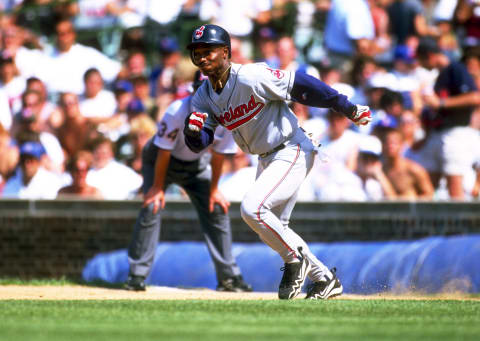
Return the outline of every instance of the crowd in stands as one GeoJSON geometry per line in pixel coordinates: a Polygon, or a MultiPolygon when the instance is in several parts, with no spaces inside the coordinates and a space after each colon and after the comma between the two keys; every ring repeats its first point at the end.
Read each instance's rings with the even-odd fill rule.
{"type": "MultiPolygon", "coordinates": [[[[225,28],[232,36],[232,61],[236,63],[263,62],[273,68],[304,72],[318,78],[345,95],[354,103],[370,106],[374,119],[371,125],[359,128],[335,111],[290,104],[301,125],[321,147],[314,167],[298,194],[300,201],[451,200],[478,200],[480,189],[480,2],[475,0],[56,0],[0,0],[0,197],[33,199],[82,198],[121,200],[138,197],[142,181],[140,173],[142,147],[156,132],[166,108],[175,100],[189,95],[195,69],[185,48],[193,29],[201,23],[215,23],[225,28]]],[[[227,157],[219,187],[228,199],[239,201],[255,179],[257,159],[240,151],[227,157]]],[[[172,187],[166,195],[183,197],[181,191],[172,187]]]]}

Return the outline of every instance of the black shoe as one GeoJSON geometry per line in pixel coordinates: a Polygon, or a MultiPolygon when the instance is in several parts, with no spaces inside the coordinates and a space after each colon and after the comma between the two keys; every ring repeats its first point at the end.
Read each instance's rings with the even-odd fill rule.
{"type": "Polygon", "coordinates": [[[301,248],[299,248],[299,251],[301,258],[300,262],[294,263],[287,263],[280,269],[284,272],[279,287],[279,291],[278,293],[279,299],[292,299],[298,295],[301,291],[303,285],[307,275],[310,271],[311,265],[307,258],[303,256],[301,252],[301,248]]]}
{"type": "Polygon", "coordinates": [[[145,281],[145,277],[141,276],[131,275],[129,275],[124,287],[126,290],[137,291],[145,291],[146,289],[145,281]]]}
{"type": "Polygon", "coordinates": [[[230,292],[252,292],[253,290],[251,286],[244,281],[242,275],[238,275],[233,277],[222,280],[218,285],[216,289],[217,291],[230,292]]]}
{"type": "Polygon", "coordinates": [[[320,299],[324,300],[338,296],[343,293],[343,288],[339,280],[336,275],[336,268],[333,268],[330,270],[333,276],[325,281],[316,282],[310,285],[308,289],[306,299],[320,299]]]}

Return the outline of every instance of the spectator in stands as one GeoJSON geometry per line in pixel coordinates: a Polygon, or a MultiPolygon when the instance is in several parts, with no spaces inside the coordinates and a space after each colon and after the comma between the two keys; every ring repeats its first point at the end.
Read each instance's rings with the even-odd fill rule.
{"type": "Polygon", "coordinates": [[[11,113],[16,113],[20,111],[22,106],[21,102],[21,98],[22,94],[25,90],[26,86],[26,80],[20,76],[14,62],[13,58],[9,57],[0,57],[0,89],[4,91],[7,95],[11,113]]]}
{"type": "Polygon", "coordinates": [[[92,165],[92,156],[90,152],[83,150],[81,150],[74,155],[68,162],[66,168],[71,177],[71,184],[60,188],[57,194],[57,198],[72,198],[70,197],[79,198],[103,199],[101,192],[95,187],[88,185],[86,180],[88,172],[92,165]]]}
{"type": "Polygon", "coordinates": [[[279,68],[283,70],[296,71],[300,71],[308,74],[319,79],[320,77],[319,71],[313,66],[305,63],[299,63],[297,60],[298,55],[298,51],[291,37],[284,36],[280,38],[277,42],[277,53],[279,60],[279,68]]]}
{"type": "Polygon", "coordinates": [[[42,166],[48,170],[59,174],[63,173],[65,157],[60,143],[55,135],[47,131],[42,130],[42,126],[38,119],[40,114],[41,106],[41,96],[38,92],[31,90],[24,92],[22,98],[23,108],[15,117],[15,124],[12,128],[12,134],[14,131],[16,141],[20,144],[30,141],[36,141],[41,143],[46,152],[46,156],[42,160],[42,166]]]}
{"type": "Polygon", "coordinates": [[[380,159],[382,151],[381,141],[372,136],[364,136],[359,146],[358,163],[356,174],[361,181],[361,186],[363,190],[364,197],[363,200],[371,200],[394,199],[397,197],[393,185],[383,171],[380,159]]]}
{"type": "Polygon", "coordinates": [[[83,78],[86,71],[91,68],[95,68],[99,70],[104,81],[111,82],[116,78],[122,65],[117,61],[110,59],[99,51],[91,47],[76,43],[76,34],[72,22],[65,19],[61,19],[55,24],[56,40],[56,46],[46,64],[41,66],[42,75],[38,77],[44,80],[49,91],[56,93],[67,92],[72,92],[81,95],[84,91],[84,85],[83,78]]]}
{"type": "Polygon", "coordinates": [[[388,6],[388,10],[390,25],[390,30],[393,38],[396,44],[405,44],[408,38],[413,36],[422,37],[428,36],[437,37],[439,33],[437,27],[428,24],[423,6],[420,1],[406,0],[395,0],[388,6]]]}
{"type": "Polygon", "coordinates": [[[18,146],[12,138],[7,130],[0,124],[0,184],[3,184],[12,174],[18,163],[19,159],[19,153],[18,146]]]}
{"type": "Polygon", "coordinates": [[[392,38],[389,31],[390,27],[390,23],[387,10],[387,7],[391,0],[368,0],[370,10],[374,27],[375,36],[371,44],[372,54],[378,62],[389,62],[391,57],[390,58],[389,53],[392,47],[392,38]]]}
{"type": "Polygon", "coordinates": [[[353,172],[340,163],[335,163],[325,162],[324,158],[320,154],[320,162],[316,162],[315,166],[324,171],[314,173],[313,179],[315,183],[316,195],[319,200],[326,201],[336,201],[340,200],[351,201],[364,201],[390,199],[395,198],[395,192],[390,182],[382,170],[382,165],[380,160],[382,147],[380,140],[373,136],[361,135],[357,148],[358,154],[357,168],[353,172]]]}
{"type": "Polygon", "coordinates": [[[131,168],[117,161],[114,157],[114,147],[112,141],[107,138],[100,136],[93,143],[93,167],[88,171],[87,178],[87,183],[91,186],[97,187],[101,192],[104,198],[110,200],[122,200],[132,198],[136,196],[142,184],[142,176],[138,174],[131,168]]]}
{"type": "Polygon", "coordinates": [[[11,126],[12,126],[13,116],[11,112],[8,100],[8,96],[7,95],[3,89],[0,89],[0,123],[5,129],[10,130],[11,126]]]}
{"type": "Polygon", "coordinates": [[[39,102],[40,109],[38,117],[39,123],[42,131],[54,132],[62,122],[62,117],[56,105],[48,100],[48,95],[46,87],[44,83],[39,79],[35,77],[31,77],[27,79],[26,86],[26,91],[36,91],[40,96],[40,104],[39,102]]]}
{"type": "Polygon", "coordinates": [[[478,140],[478,131],[469,127],[472,112],[476,106],[480,105],[480,94],[471,76],[463,64],[456,62],[451,62],[448,58],[440,49],[435,41],[429,39],[421,42],[417,49],[417,56],[421,64],[428,69],[438,68],[440,72],[434,86],[435,93],[423,98],[433,114],[433,118],[426,122],[427,140],[422,149],[420,162],[428,171],[436,189],[442,175],[446,177],[448,192],[451,199],[464,199],[463,180],[466,173],[471,169],[478,144],[471,142],[478,140]]]}
{"type": "Polygon", "coordinates": [[[129,51],[124,61],[122,69],[118,76],[118,80],[128,81],[133,78],[139,76],[144,76],[148,75],[148,69],[146,57],[144,52],[138,49],[134,49],[129,51]]]}
{"type": "Polygon", "coordinates": [[[252,56],[252,43],[251,39],[255,24],[263,24],[267,23],[270,17],[269,12],[272,7],[272,1],[268,0],[245,0],[241,1],[233,0],[225,0],[221,1],[211,0],[204,0],[200,2],[200,10],[199,15],[201,20],[214,23],[224,28],[230,35],[242,40],[245,56],[250,59],[252,56]]]}
{"type": "Polygon", "coordinates": [[[409,110],[405,110],[401,115],[398,121],[398,129],[402,136],[403,145],[401,151],[402,149],[402,155],[408,157],[408,152],[407,151],[413,148],[414,144],[421,140],[424,136],[424,132],[421,126],[421,122],[418,116],[409,110]]]}
{"type": "Polygon", "coordinates": [[[463,47],[473,46],[480,45],[480,2],[475,0],[459,0],[455,12],[455,20],[458,25],[463,28],[464,34],[463,38],[461,42],[463,47]]]}
{"type": "Polygon", "coordinates": [[[50,172],[42,167],[41,159],[45,154],[45,150],[41,143],[31,141],[25,143],[20,146],[20,163],[15,173],[6,183],[3,190],[3,197],[9,198],[32,199],[54,199],[61,185],[60,177],[54,173],[50,172]]]}
{"type": "Polygon", "coordinates": [[[133,118],[130,122],[130,133],[119,139],[116,144],[118,152],[117,151],[118,157],[117,158],[124,162],[128,166],[134,170],[139,174],[141,174],[142,157],[142,150],[146,143],[157,131],[157,125],[149,115],[145,114],[141,114],[133,118]]]}
{"type": "Polygon", "coordinates": [[[144,107],[146,112],[154,119],[157,115],[157,110],[158,110],[155,99],[150,96],[150,91],[148,77],[141,75],[139,75],[131,78],[131,82],[133,87],[133,97],[141,101],[144,107]]]}
{"type": "Polygon", "coordinates": [[[74,25],[76,30],[100,30],[100,29],[112,27],[116,22],[115,3],[118,1],[112,0],[79,0],[75,2],[75,14],[74,25]]]}
{"type": "Polygon", "coordinates": [[[480,160],[474,164],[474,168],[476,175],[475,182],[472,189],[471,194],[472,197],[475,198],[479,198],[480,192],[480,160]]]}
{"type": "Polygon", "coordinates": [[[350,187],[355,186],[353,180],[353,172],[357,168],[358,148],[358,144],[363,136],[349,129],[350,123],[343,115],[333,110],[329,110],[326,115],[328,124],[327,130],[321,132],[317,132],[306,130],[313,133],[312,139],[321,145],[318,161],[314,165],[311,172],[317,198],[321,200],[346,200],[359,197],[352,193],[348,193],[350,187]]]}
{"type": "Polygon", "coordinates": [[[116,102],[114,94],[110,91],[104,88],[104,82],[101,74],[99,70],[95,68],[90,68],[85,72],[84,77],[85,90],[83,96],[80,97],[80,102],[79,102],[81,114],[88,118],[95,123],[105,122],[114,115],[116,108],[116,102]]]}
{"type": "Polygon", "coordinates": [[[480,89],[480,44],[477,46],[464,49],[464,53],[461,61],[466,65],[468,71],[473,78],[478,89],[480,89]]]}
{"type": "Polygon", "coordinates": [[[28,43],[28,36],[25,30],[18,26],[10,24],[3,30],[1,35],[2,49],[3,49],[2,54],[5,57],[12,57],[20,75],[25,79],[38,75],[39,65],[43,65],[44,59],[47,57],[39,47],[35,48],[28,48],[23,45],[28,43]]]}
{"type": "Polygon", "coordinates": [[[175,89],[173,76],[182,56],[180,52],[177,40],[172,38],[165,38],[160,41],[159,51],[161,55],[161,64],[153,69],[150,75],[152,97],[160,96],[164,94],[170,94],[175,93],[175,89]]]}
{"type": "Polygon", "coordinates": [[[314,136],[314,139],[318,140],[322,147],[323,152],[329,155],[330,163],[338,163],[345,167],[349,170],[354,171],[357,167],[358,144],[361,138],[359,134],[349,129],[351,122],[342,114],[333,110],[329,110],[327,114],[328,126],[327,130],[320,135],[314,136]]]}
{"type": "Polygon", "coordinates": [[[415,57],[415,51],[407,45],[399,45],[395,47],[394,52],[393,67],[389,72],[394,76],[389,88],[394,91],[401,93],[404,99],[404,103],[405,107],[414,111],[418,115],[420,115],[423,103],[421,97],[421,84],[415,72],[417,64],[415,57]]]}
{"type": "Polygon", "coordinates": [[[332,0],[331,8],[328,13],[324,36],[329,61],[331,66],[348,71],[352,70],[352,57],[362,55],[371,55],[371,51],[372,41],[375,37],[374,25],[370,11],[366,0],[352,0],[348,1],[338,0],[332,0]]]}
{"type": "Polygon", "coordinates": [[[420,199],[432,199],[434,193],[434,189],[429,177],[428,172],[419,164],[402,156],[403,139],[400,131],[393,129],[386,133],[383,145],[383,170],[395,190],[396,198],[401,199],[413,200],[420,199]]]}
{"type": "Polygon", "coordinates": [[[361,57],[354,58],[352,68],[350,72],[348,72],[349,76],[349,82],[353,87],[355,91],[354,94],[350,100],[363,105],[370,105],[372,110],[378,109],[378,107],[372,107],[367,92],[371,87],[369,80],[374,75],[377,70],[377,65],[373,58],[365,56],[359,56],[361,57]]]}
{"type": "Polygon", "coordinates": [[[59,105],[60,113],[63,119],[62,123],[57,129],[56,134],[68,158],[73,157],[78,151],[86,149],[89,141],[97,135],[95,124],[81,113],[77,94],[71,93],[64,93],[60,95],[59,105]]]}
{"type": "Polygon", "coordinates": [[[223,193],[228,201],[241,202],[246,193],[253,185],[255,181],[257,168],[251,164],[249,156],[239,148],[237,148],[237,153],[226,155],[225,158],[224,167],[219,182],[219,189],[221,193],[223,193]]]}
{"type": "Polygon", "coordinates": [[[267,26],[260,28],[258,35],[256,44],[256,48],[259,54],[260,55],[256,58],[258,62],[264,62],[272,68],[276,69],[280,68],[280,62],[277,53],[277,35],[273,29],[267,26]]]}

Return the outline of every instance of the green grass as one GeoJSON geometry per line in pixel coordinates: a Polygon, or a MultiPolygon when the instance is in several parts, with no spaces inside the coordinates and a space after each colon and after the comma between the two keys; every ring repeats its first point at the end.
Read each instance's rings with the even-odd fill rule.
{"type": "Polygon", "coordinates": [[[27,340],[110,341],[131,340],[135,341],[146,340],[152,341],[163,340],[240,340],[244,341],[257,340],[277,341],[320,340],[478,340],[480,333],[480,301],[433,300],[429,301],[401,300],[379,300],[285,301],[274,300],[260,301],[219,301],[215,300],[141,301],[134,300],[104,301],[0,301],[0,340],[13,341],[27,340]]]}

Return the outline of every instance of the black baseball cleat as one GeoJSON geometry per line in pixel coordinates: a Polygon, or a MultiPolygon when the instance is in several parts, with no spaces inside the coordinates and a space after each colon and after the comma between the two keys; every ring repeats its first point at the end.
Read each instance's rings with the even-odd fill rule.
{"type": "Polygon", "coordinates": [[[216,290],[218,291],[227,292],[252,292],[253,290],[251,286],[244,281],[242,275],[238,275],[233,277],[222,280],[217,286],[216,290]]]}
{"type": "Polygon", "coordinates": [[[338,296],[343,293],[343,288],[336,274],[336,268],[333,268],[330,270],[333,276],[325,281],[322,281],[313,283],[308,287],[306,299],[320,300],[324,300],[338,296]]]}
{"type": "Polygon", "coordinates": [[[145,277],[141,276],[131,275],[129,275],[124,287],[126,290],[137,291],[145,291],[146,289],[145,281],[145,277]]]}
{"type": "Polygon", "coordinates": [[[279,287],[279,291],[278,293],[279,299],[292,299],[296,297],[301,291],[303,285],[305,281],[306,277],[310,270],[311,265],[308,259],[304,257],[301,251],[301,247],[300,246],[299,251],[301,257],[300,262],[294,263],[285,263],[284,267],[280,270],[284,271],[279,287]]]}

